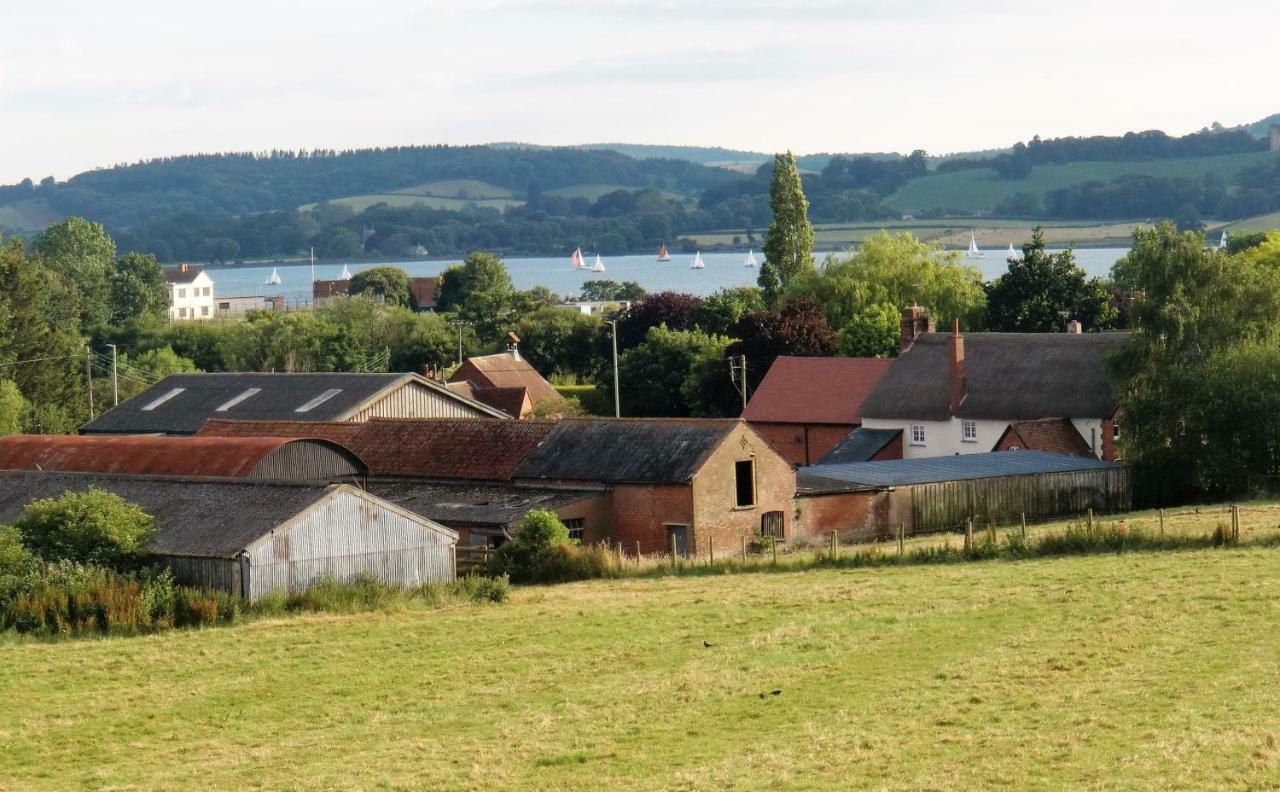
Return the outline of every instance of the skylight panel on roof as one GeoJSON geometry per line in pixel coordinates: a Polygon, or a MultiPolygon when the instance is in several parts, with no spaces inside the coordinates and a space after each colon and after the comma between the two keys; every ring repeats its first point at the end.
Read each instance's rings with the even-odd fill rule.
{"type": "Polygon", "coordinates": [[[243,392],[224,403],[215,409],[215,412],[227,412],[232,408],[260,392],[262,388],[248,388],[243,392]]]}
{"type": "Polygon", "coordinates": [[[300,413],[308,412],[342,392],[342,389],[328,389],[316,397],[295,409],[295,412],[300,413]]]}
{"type": "Polygon", "coordinates": [[[161,396],[142,407],[141,411],[152,411],[174,398],[187,389],[178,387],[171,389],[161,396]]]}

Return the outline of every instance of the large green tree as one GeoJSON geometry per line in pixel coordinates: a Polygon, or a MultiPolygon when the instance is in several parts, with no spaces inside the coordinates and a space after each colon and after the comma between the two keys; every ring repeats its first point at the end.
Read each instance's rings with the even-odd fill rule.
{"type": "Polygon", "coordinates": [[[34,251],[43,263],[60,277],[66,285],[82,327],[90,328],[109,322],[112,314],[110,277],[116,263],[116,245],[101,225],[73,216],[47,228],[34,241],[34,251]]]}
{"type": "Polygon", "coordinates": [[[1047,251],[1042,228],[1038,226],[1033,231],[1032,240],[1022,247],[1023,256],[1008,259],[1008,271],[990,285],[987,292],[987,328],[999,332],[1062,332],[1070,319],[1078,321],[1090,330],[1114,328],[1117,316],[1107,284],[1096,278],[1089,278],[1076,263],[1071,248],[1055,254],[1047,251]]]}
{"type": "Polygon", "coordinates": [[[840,331],[840,351],[842,355],[853,357],[889,357],[896,356],[899,350],[900,322],[900,311],[891,303],[882,303],[869,306],[854,316],[840,331]]]}
{"type": "MultiPolygon", "coordinates": [[[[728,369],[725,354],[730,342],[727,338],[705,334],[699,331],[671,330],[664,325],[649,328],[645,340],[622,354],[619,361],[619,376],[622,413],[629,416],[654,416],[681,417],[710,410],[715,397],[704,388],[709,383],[714,384],[715,378],[707,376],[709,369],[720,368],[727,389],[728,369]]],[[[612,401],[612,380],[607,377],[601,380],[601,391],[612,401]]]]}
{"type": "Polygon", "coordinates": [[[765,260],[760,269],[758,281],[767,303],[772,306],[780,303],[784,291],[795,278],[814,269],[813,255],[814,233],[808,218],[808,204],[794,157],[791,152],[775,155],[769,194],[772,218],[763,248],[765,260]]]}
{"type": "Polygon", "coordinates": [[[114,262],[109,278],[110,292],[110,320],[113,324],[118,325],[135,318],[159,317],[164,314],[168,299],[165,287],[164,272],[152,254],[130,253],[114,262]]]}
{"type": "Polygon", "coordinates": [[[412,293],[410,279],[402,268],[388,266],[370,268],[354,275],[349,285],[348,294],[353,297],[365,295],[379,299],[388,305],[415,308],[416,302],[412,293]]]}

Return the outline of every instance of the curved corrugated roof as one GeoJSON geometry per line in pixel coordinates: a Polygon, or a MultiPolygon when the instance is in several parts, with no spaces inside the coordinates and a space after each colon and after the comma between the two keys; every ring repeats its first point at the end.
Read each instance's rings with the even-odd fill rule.
{"type": "Polygon", "coordinates": [[[238,478],[250,477],[258,465],[280,449],[295,444],[318,445],[329,451],[338,451],[363,473],[366,467],[354,453],[339,444],[324,439],[287,437],[217,437],[17,435],[0,438],[0,470],[35,470],[108,474],[238,478]]]}

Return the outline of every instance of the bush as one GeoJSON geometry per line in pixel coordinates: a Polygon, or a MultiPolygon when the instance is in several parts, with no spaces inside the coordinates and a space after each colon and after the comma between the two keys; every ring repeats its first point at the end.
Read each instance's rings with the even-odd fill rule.
{"type": "Polygon", "coordinates": [[[51,636],[118,633],[131,634],[144,631],[150,626],[143,600],[142,585],[136,578],[119,574],[105,568],[65,563],[49,567],[27,590],[16,594],[0,613],[0,626],[20,632],[51,636]]]}
{"type": "Polygon", "coordinates": [[[241,601],[233,595],[218,591],[204,591],[189,587],[179,587],[174,590],[173,607],[173,627],[206,627],[221,623],[232,624],[240,620],[241,612],[241,601]]]}
{"type": "Polygon", "coordinates": [[[6,602],[20,591],[27,590],[32,586],[39,571],[39,561],[23,544],[21,535],[17,529],[11,526],[0,526],[0,602],[6,602]]]}
{"type": "Polygon", "coordinates": [[[20,534],[25,545],[47,562],[55,563],[62,561],[124,569],[136,567],[145,553],[145,546],[156,530],[153,518],[113,493],[95,489],[80,493],[69,491],[56,498],[37,500],[26,506],[14,526],[20,534]]]}

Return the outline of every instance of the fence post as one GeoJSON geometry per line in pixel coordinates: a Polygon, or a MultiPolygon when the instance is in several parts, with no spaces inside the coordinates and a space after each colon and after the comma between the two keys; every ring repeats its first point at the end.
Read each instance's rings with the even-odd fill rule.
{"type": "Polygon", "coordinates": [[[965,529],[964,550],[966,554],[970,552],[972,548],[973,538],[973,522],[971,518],[965,519],[965,529]]]}
{"type": "Polygon", "coordinates": [[[898,550],[898,555],[901,559],[904,553],[904,546],[905,526],[904,522],[900,522],[899,525],[897,538],[898,550]]]}
{"type": "Polygon", "coordinates": [[[1164,512],[1163,508],[1158,509],[1159,525],[1159,533],[1162,538],[1165,532],[1164,519],[1164,512]]]}
{"type": "Polygon", "coordinates": [[[625,566],[625,555],[623,542],[619,541],[617,547],[617,555],[620,569],[625,566]]]}
{"type": "Polygon", "coordinates": [[[1090,538],[1093,534],[1094,525],[1093,514],[1093,510],[1091,507],[1087,509],[1087,532],[1090,538]]]}
{"type": "Polygon", "coordinates": [[[1026,516],[1024,511],[1020,516],[1021,532],[1021,537],[1024,541],[1026,538],[1026,516]]]}
{"type": "Polygon", "coordinates": [[[637,566],[640,566],[641,562],[641,544],[639,540],[635,541],[636,555],[637,566]]]}
{"type": "Polygon", "coordinates": [[[747,545],[748,545],[746,532],[744,531],[741,536],[741,559],[744,564],[747,560],[747,545]]]}
{"type": "Polygon", "coordinates": [[[770,542],[772,550],[772,561],[775,566],[777,562],[777,537],[771,537],[770,542]]]}
{"type": "Polygon", "coordinates": [[[670,537],[670,546],[673,566],[677,557],[677,541],[675,533],[672,533],[670,537]]]}
{"type": "Polygon", "coordinates": [[[709,554],[709,565],[713,567],[715,562],[714,551],[714,538],[709,536],[708,538],[709,554]]]}
{"type": "Polygon", "coordinates": [[[1238,541],[1239,537],[1239,506],[1233,503],[1232,508],[1232,541],[1238,541]]]}

